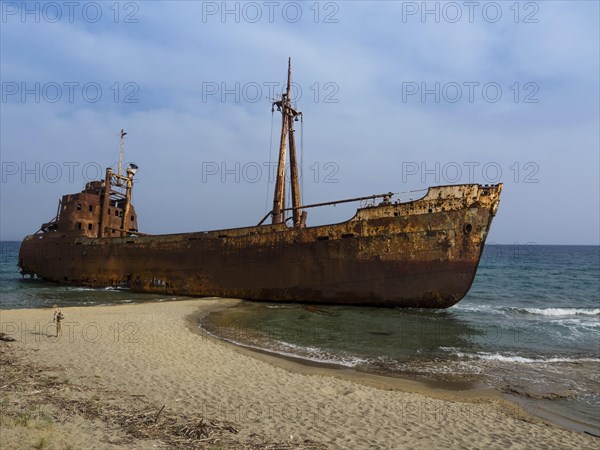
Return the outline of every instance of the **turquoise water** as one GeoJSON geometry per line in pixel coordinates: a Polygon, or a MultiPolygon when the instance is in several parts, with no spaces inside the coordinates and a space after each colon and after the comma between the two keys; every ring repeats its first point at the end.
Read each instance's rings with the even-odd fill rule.
{"type": "MultiPolygon", "coordinates": [[[[487,245],[475,281],[468,295],[457,305],[446,310],[396,309],[246,302],[204,318],[202,325],[211,334],[241,344],[319,362],[339,364],[363,371],[431,380],[466,380],[481,381],[533,403],[535,408],[547,410],[575,420],[586,430],[600,436],[600,246],[587,246],[487,245]]],[[[177,297],[150,294],[138,294],[122,289],[97,289],[63,286],[38,280],[22,280],[16,268],[19,243],[2,242],[0,265],[0,308],[24,308],[81,305],[115,304],[173,300],[177,297]]]]}

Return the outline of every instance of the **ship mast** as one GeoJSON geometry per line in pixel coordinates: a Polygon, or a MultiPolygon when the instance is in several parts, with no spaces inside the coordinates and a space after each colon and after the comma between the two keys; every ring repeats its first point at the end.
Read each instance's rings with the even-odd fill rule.
{"type": "Polygon", "coordinates": [[[289,143],[291,186],[291,191],[293,210],[293,223],[295,227],[299,227],[303,225],[303,214],[301,210],[298,168],[296,154],[294,130],[293,123],[302,113],[292,107],[290,98],[291,82],[291,58],[288,59],[288,70],[286,92],[282,95],[282,99],[272,103],[282,114],[282,125],[277,173],[274,195],[272,218],[272,223],[281,223],[285,221],[285,178],[286,150],[289,143]]]}

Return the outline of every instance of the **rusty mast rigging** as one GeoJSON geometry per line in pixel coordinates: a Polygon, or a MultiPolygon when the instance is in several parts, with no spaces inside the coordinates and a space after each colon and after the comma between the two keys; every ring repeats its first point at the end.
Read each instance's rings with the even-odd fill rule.
{"type": "Polygon", "coordinates": [[[301,209],[301,203],[299,183],[298,164],[296,153],[295,138],[295,134],[293,122],[298,121],[298,117],[302,117],[302,113],[300,112],[291,105],[290,95],[291,85],[291,58],[289,58],[286,90],[281,99],[272,103],[282,115],[282,123],[276,181],[274,195],[272,215],[272,224],[285,222],[285,170],[288,144],[289,144],[291,197],[292,201],[293,221],[294,227],[300,227],[304,226],[306,215],[301,209]]]}

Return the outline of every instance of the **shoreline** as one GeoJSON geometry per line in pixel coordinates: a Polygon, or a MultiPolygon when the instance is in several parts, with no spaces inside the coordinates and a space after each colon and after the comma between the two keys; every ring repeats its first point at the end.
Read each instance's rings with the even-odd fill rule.
{"type": "MultiPolygon", "coordinates": [[[[234,423],[239,432],[235,439],[246,444],[259,435],[266,441],[301,447],[307,439],[314,447],[355,448],[377,445],[381,448],[396,448],[400,446],[489,446],[502,449],[509,445],[586,446],[597,444],[597,438],[560,427],[528,414],[523,408],[502,397],[500,392],[481,386],[439,384],[364,373],[352,370],[318,366],[237,346],[210,336],[198,327],[198,318],[213,311],[233,306],[240,300],[224,299],[182,300],[121,305],[62,308],[66,316],[60,341],[47,335],[52,326],[50,309],[0,310],[1,331],[18,338],[16,342],[0,342],[0,349],[10,346],[24,353],[31,362],[49,367],[60,363],[73,386],[119,389],[126,395],[142,397],[156,406],[166,405],[165,411],[181,414],[200,414],[208,419],[234,423]]],[[[91,427],[99,432],[105,425],[97,424],[91,427]]]]}
{"type": "Polygon", "coordinates": [[[473,400],[486,401],[495,401],[503,404],[505,408],[517,410],[516,414],[531,417],[554,426],[600,438],[600,436],[589,431],[589,425],[569,416],[547,407],[541,408],[535,400],[503,392],[481,381],[454,381],[417,378],[404,374],[378,374],[334,363],[316,361],[289,354],[284,354],[219,337],[202,328],[200,320],[213,312],[236,306],[234,304],[221,308],[216,308],[210,311],[192,313],[186,319],[188,328],[193,332],[212,339],[217,343],[224,344],[241,353],[256,358],[280,368],[298,373],[309,374],[320,374],[342,379],[385,390],[397,390],[409,393],[417,393],[432,398],[467,402],[473,400]]]}
{"type": "Polygon", "coordinates": [[[217,344],[223,344],[234,350],[291,372],[312,375],[316,374],[325,375],[363,384],[381,389],[396,390],[419,393],[435,397],[436,392],[442,393],[441,398],[446,399],[457,391],[462,394],[455,396],[457,400],[467,397],[475,396],[492,400],[498,400],[502,397],[500,392],[483,383],[467,381],[422,380],[403,376],[382,375],[356,369],[335,363],[315,361],[292,355],[274,352],[270,350],[243,344],[219,337],[205,330],[199,322],[202,318],[211,313],[226,308],[217,308],[213,310],[193,313],[186,317],[188,329],[193,332],[213,340],[217,344]]]}

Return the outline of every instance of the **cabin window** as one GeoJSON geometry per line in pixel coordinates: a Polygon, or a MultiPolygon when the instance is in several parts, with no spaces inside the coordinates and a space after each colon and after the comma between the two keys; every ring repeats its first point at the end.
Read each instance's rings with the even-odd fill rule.
{"type": "Polygon", "coordinates": [[[82,224],[83,223],[79,222],[76,224],[78,225],[78,229],[81,229],[82,228],[82,224]]]}
{"type": "Polygon", "coordinates": [[[93,205],[89,205],[89,212],[92,212],[94,208],[94,206],[93,205]]]}
{"type": "Polygon", "coordinates": [[[135,219],[135,218],[132,214],[131,219],[132,223],[135,219]]]}
{"type": "Polygon", "coordinates": [[[115,216],[119,217],[117,216],[119,216],[119,211],[117,210],[115,210],[115,216]]]}
{"type": "Polygon", "coordinates": [[[112,214],[111,213],[111,209],[109,207],[108,211],[108,215],[112,214]]]}
{"type": "Polygon", "coordinates": [[[88,230],[92,230],[93,229],[93,225],[94,224],[90,223],[88,225],[88,230]]]}
{"type": "Polygon", "coordinates": [[[81,210],[82,208],[82,207],[81,203],[78,203],[77,206],[77,210],[81,210]]]}

